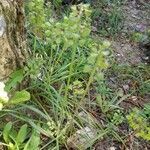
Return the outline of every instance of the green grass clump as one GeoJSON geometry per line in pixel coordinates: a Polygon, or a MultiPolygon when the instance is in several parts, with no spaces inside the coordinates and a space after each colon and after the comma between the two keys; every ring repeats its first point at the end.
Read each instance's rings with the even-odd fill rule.
{"type": "Polygon", "coordinates": [[[100,35],[105,36],[113,36],[113,37],[119,33],[123,27],[123,23],[124,17],[121,6],[122,6],[123,2],[124,1],[112,0],[113,1],[101,0],[103,1],[99,1],[93,2],[93,7],[94,9],[92,17],[94,22],[93,25],[94,26],[97,28],[97,31],[100,35]]]}
{"type": "MultiPolygon", "coordinates": [[[[3,111],[3,116],[10,115],[24,122],[26,122],[38,132],[50,139],[42,142],[40,146],[43,149],[61,149],[61,147],[67,144],[67,139],[71,136],[78,130],[87,126],[79,118],[79,112],[84,111],[88,113],[86,106],[89,94],[92,85],[107,67],[108,65],[106,58],[106,54],[110,45],[110,42],[95,40],[91,37],[91,10],[88,4],[84,5],[72,6],[70,16],[65,16],[60,20],[50,17],[45,8],[43,0],[34,0],[27,3],[27,12],[29,40],[32,57],[28,60],[23,72],[23,77],[28,78],[30,82],[26,90],[30,91],[31,97],[30,101],[26,104],[14,107],[11,109],[7,106],[3,111]]],[[[90,120],[91,124],[96,124],[96,121],[90,120]]],[[[93,144],[97,138],[91,143],[93,144]]]]}

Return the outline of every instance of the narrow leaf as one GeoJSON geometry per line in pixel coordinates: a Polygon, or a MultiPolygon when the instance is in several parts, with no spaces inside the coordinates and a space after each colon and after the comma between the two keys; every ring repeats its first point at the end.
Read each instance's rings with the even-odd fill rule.
{"type": "Polygon", "coordinates": [[[5,89],[8,93],[12,88],[16,88],[15,87],[19,82],[20,84],[24,77],[23,69],[19,69],[21,70],[18,70],[14,72],[10,75],[10,78],[6,84],[5,89]]]}

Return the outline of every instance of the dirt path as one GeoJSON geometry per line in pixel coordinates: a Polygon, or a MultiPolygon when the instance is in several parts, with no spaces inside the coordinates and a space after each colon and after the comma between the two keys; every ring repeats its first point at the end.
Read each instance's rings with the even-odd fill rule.
{"type": "Polygon", "coordinates": [[[130,64],[137,64],[141,62],[142,62],[143,58],[145,58],[143,52],[137,43],[131,42],[131,34],[134,32],[138,32],[143,33],[150,29],[150,1],[148,0],[130,0],[124,4],[122,8],[123,13],[125,17],[124,24],[124,26],[121,34],[117,36],[119,37],[118,38],[112,41],[112,43],[116,56],[117,59],[119,63],[130,64]]]}

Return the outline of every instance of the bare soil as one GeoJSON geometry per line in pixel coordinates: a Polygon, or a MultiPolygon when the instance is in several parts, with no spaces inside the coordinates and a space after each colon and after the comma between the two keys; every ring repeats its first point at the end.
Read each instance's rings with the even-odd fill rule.
{"type": "Polygon", "coordinates": [[[138,32],[143,33],[150,29],[150,1],[148,0],[129,0],[123,5],[122,10],[125,17],[124,24],[124,26],[121,34],[120,34],[113,40],[112,41],[113,48],[115,52],[117,61],[120,63],[129,64],[137,64],[142,62],[144,57],[145,57],[144,51],[140,48],[139,44],[131,41],[131,34],[134,32],[138,32]]]}

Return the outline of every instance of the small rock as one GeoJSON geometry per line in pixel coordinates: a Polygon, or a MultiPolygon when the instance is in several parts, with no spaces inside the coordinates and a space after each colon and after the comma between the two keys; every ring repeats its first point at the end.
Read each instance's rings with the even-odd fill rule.
{"type": "Polygon", "coordinates": [[[112,146],[112,148],[111,146],[109,150],[116,150],[116,148],[112,146]]]}
{"type": "Polygon", "coordinates": [[[118,56],[121,56],[121,54],[119,53],[115,54],[118,56]]]}
{"type": "Polygon", "coordinates": [[[129,91],[129,85],[123,85],[123,90],[125,91],[129,91]]]}
{"type": "Polygon", "coordinates": [[[147,55],[146,57],[142,57],[142,59],[147,61],[149,58],[147,55]]]}
{"type": "Polygon", "coordinates": [[[92,25],[92,30],[93,32],[97,32],[97,28],[93,26],[92,25]]]}
{"type": "Polygon", "coordinates": [[[69,148],[78,149],[84,150],[88,148],[91,144],[92,143],[90,143],[92,139],[96,137],[96,130],[92,128],[88,127],[85,127],[79,130],[73,135],[69,138],[68,137],[67,144],[69,148]]]}
{"type": "Polygon", "coordinates": [[[124,47],[125,44],[121,44],[121,47],[124,47]]]}
{"type": "Polygon", "coordinates": [[[134,101],[137,101],[138,97],[137,99],[137,96],[133,96],[130,98],[134,101]]]}
{"type": "Polygon", "coordinates": [[[139,24],[135,26],[136,31],[143,32],[146,30],[146,26],[143,24],[139,24]]]}

